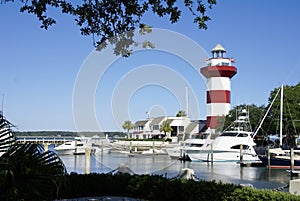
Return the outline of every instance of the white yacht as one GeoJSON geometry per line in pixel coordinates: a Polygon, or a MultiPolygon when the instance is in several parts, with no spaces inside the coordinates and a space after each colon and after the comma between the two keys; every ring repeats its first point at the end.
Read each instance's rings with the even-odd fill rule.
{"type": "Polygon", "coordinates": [[[192,135],[191,138],[185,139],[187,140],[182,141],[177,144],[172,146],[166,147],[166,151],[168,154],[170,158],[177,159],[187,159],[188,152],[189,153],[196,153],[200,150],[201,150],[203,145],[211,141],[211,137],[210,133],[203,133],[199,135],[192,135]]]}
{"type": "Polygon", "coordinates": [[[241,114],[228,128],[224,130],[222,134],[213,141],[209,143],[204,144],[201,149],[192,153],[188,153],[189,158],[193,161],[222,162],[236,162],[240,161],[241,157],[243,161],[260,161],[254,149],[255,143],[253,138],[253,134],[249,120],[248,114],[246,110],[242,110],[241,114]]]}
{"type": "Polygon", "coordinates": [[[57,153],[61,155],[69,155],[67,154],[74,155],[81,155],[85,154],[87,148],[89,148],[92,154],[98,155],[97,154],[109,153],[109,152],[111,148],[109,139],[106,137],[104,138],[96,136],[91,137],[87,137],[81,136],[83,137],[77,137],[72,141],[68,141],[54,148],[57,153]]]}
{"type": "Polygon", "coordinates": [[[63,144],[60,145],[56,147],[54,147],[54,149],[58,154],[63,155],[73,154],[75,155],[80,154],[84,154],[85,152],[85,141],[81,141],[83,140],[79,138],[76,138],[72,141],[68,141],[63,144]]]}

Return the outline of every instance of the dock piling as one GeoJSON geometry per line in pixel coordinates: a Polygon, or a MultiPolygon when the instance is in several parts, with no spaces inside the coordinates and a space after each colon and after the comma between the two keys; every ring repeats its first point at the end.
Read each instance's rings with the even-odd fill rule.
{"type": "Polygon", "coordinates": [[[291,164],[290,169],[291,167],[291,172],[295,171],[294,170],[294,150],[293,146],[290,150],[290,154],[291,164]]]}
{"type": "Polygon", "coordinates": [[[44,143],[44,150],[46,153],[49,149],[49,144],[48,143],[44,143]]]}
{"type": "Polygon", "coordinates": [[[211,155],[211,162],[213,165],[213,144],[211,142],[210,146],[211,144],[210,148],[212,149],[210,149],[211,155]]]}
{"type": "Polygon", "coordinates": [[[270,158],[271,160],[270,152],[270,148],[271,147],[267,146],[267,152],[268,164],[268,168],[270,168],[270,158]]]}
{"type": "Polygon", "coordinates": [[[90,174],[90,163],[91,149],[90,148],[86,148],[85,151],[85,174],[90,174]]]}
{"type": "Polygon", "coordinates": [[[240,164],[244,163],[243,162],[243,146],[244,145],[240,144],[240,164]]]}

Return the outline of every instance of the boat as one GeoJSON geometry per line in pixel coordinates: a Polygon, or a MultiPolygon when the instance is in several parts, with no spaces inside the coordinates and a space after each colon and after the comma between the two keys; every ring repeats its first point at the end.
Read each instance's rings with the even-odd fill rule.
{"type": "Polygon", "coordinates": [[[198,151],[203,149],[203,146],[208,144],[212,143],[213,139],[212,138],[212,134],[209,130],[204,133],[203,133],[198,136],[193,137],[195,138],[190,138],[185,140],[182,147],[181,146],[181,151],[182,155],[181,158],[186,160],[190,160],[189,155],[194,153],[198,153],[198,151]]]}
{"type": "Polygon", "coordinates": [[[79,138],[75,138],[74,140],[70,141],[68,141],[56,147],[54,147],[54,150],[60,155],[70,155],[74,154],[75,155],[85,154],[85,143],[79,138]]]}
{"type": "MultiPolygon", "coordinates": [[[[291,158],[290,153],[289,153],[285,151],[280,148],[276,148],[278,149],[270,149],[269,154],[270,152],[270,156],[268,159],[268,155],[258,155],[259,158],[265,166],[272,168],[287,168],[291,169],[292,165],[291,164],[291,158]]],[[[295,155],[293,168],[298,169],[300,169],[300,159],[299,155],[295,155]]]]}
{"type": "Polygon", "coordinates": [[[164,150],[160,149],[156,149],[150,148],[149,150],[145,150],[140,153],[143,155],[165,155],[166,153],[164,150]]]}
{"type": "Polygon", "coordinates": [[[91,154],[93,155],[97,155],[106,154],[110,153],[111,149],[111,147],[103,147],[105,146],[101,147],[97,146],[92,146],[91,150],[91,154]]]}
{"type": "Polygon", "coordinates": [[[166,149],[165,149],[170,158],[174,159],[178,159],[189,160],[188,155],[188,153],[191,153],[196,152],[201,149],[202,149],[202,146],[207,143],[207,140],[211,140],[210,133],[206,132],[207,133],[202,133],[197,135],[193,135],[189,138],[178,143],[172,146],[166,147],[166,149]]]}
{"type": "MultiPolygon", "coordinates": [[[[110,144],[111,150],[111,152],[115,152],[124,154],[128,155],[129,154],[133,155],[136,154],[141,154],[142,152],[143,151],[147,151],[151,149],[158,151],[162,150],[166,147],[167,143],[163,141],[155,141],[135,140],[131,141],[125,140],[119,140],[114,142],[110,144]]],[[[166,154],[165,151],[164,154],[166,154]]]]}
{"type": "Polygon", "coordinates": [[[192,153],[188,153],[188,157],[189,157],[191,161],[220,162],[241,162],[239,161],[248,162],[255,162],[260,161],[254,149],[255,143],[249,119],[249,113],[246,109],[242,109],[239,114],[237,119],[231,123],[229,127],[222,132],[215,140],[208,142],[203,145],[201,149],[192,153]]]}
{"type": "Polygon", "coordinates": [[[56,147],[54,147],[54,149],[58,154],[63,155],[82,155],[86,153],[86,149],[90,149],[91,153],[92,154],[96,155],[105,153],[109,153],[111,149],[111,144],[108,138],[104,138],[96,136],[90,137],[80,136],[82,137],[75,137],[74,140],[65,142],[65,143],[60,145],[56,147]]]}
{"type": "Polygon", "coordinates": [[[182,142],[178,142],[180,143],[174,143],[173,145],[173,143],[166,146],[165,150],[168,155],[171,159],[178,159],[180,158],[182,154],[181,153],[182,142]]]}
{"type": "Polygon", "coordinates": [[[281,92],[280,103],[280,123],[279,144],[279,148],[265,149],[263,154],[258,154],[258,156],[262,163],[266,166],[270,168],[289,168],[294,169],[292,168],[300,169],[300,154],[299,150],[292,151],[295,153],[292,153],[293,157],[292,159],[290,150],[282,149],[283,145],[282,141],[283,131],[282,125],[283,123],[283,85],[280,86],[282,87],[278,91],[270,105],[265,115],[265,117],[272,106],[279,93],[280,92],[281,92]],[[292,160],[294,164],[292,166],[292,160]]]}

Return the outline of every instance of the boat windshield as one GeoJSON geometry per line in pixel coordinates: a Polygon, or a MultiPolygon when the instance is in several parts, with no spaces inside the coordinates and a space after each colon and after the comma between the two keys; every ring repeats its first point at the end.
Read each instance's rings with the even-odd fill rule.
{"type": "Polygon", "coordinates": [[[186,146],[191,147],[202,147],[204,145],[202,144],[188,143],[187,142],[186,146]]]}
{"type": "MultiPolygon", "coordinates": [[[[241,145],[234,145],[236,146],[232,146],[231,149],[240,149],[241,147],[241,145]]],[[[242,145],[242,149],[245,150],[249,149],[249,146],[247,145],[242,145]]]]}
{"type": "Polygon", "coordinates": [[[234,137],[238,135],[238,133],[232,132],[225,132],[221,134],[221,136],[232,137],[234,137]]]}
{"type": "Polygon", "coordinates": [[[225,132],[221,134],[221,136],[232,137],[248,137],[248,134],[247,133],[243,133],[229,132],[225,132]]]}

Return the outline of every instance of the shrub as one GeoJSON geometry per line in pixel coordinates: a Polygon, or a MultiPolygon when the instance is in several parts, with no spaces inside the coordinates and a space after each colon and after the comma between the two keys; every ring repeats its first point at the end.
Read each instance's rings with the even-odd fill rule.
{"type": "Polygon", "coordinates": [[[247,188],[232,184],[225,184],[221,182],[200,180],[200,181],[176,179],[169,179],[159,175],[139,175],[119,174],[114,175],[106,174],[96,174],[82,175],[73,173],[68,176],[66,187],[60,195],[64,198],[74,198],[92,196],[117,196],[132,197],[152,201],[174,201],[178,200],[191,201],[203,200],[208,201],[213,200],[236,201],[267,200],[269,201],[300,200],[300,196],[298,196],[283,192],[277,192],[269,190],[261,190],[253,188],[247,188]]]}

